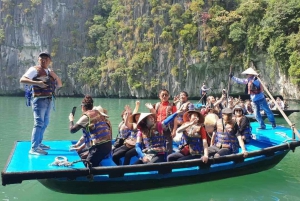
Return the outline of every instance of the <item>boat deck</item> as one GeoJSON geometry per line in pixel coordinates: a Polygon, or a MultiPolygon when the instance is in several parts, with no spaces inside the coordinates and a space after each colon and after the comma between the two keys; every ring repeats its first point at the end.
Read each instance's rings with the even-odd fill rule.
{"type": "MultiPolygon", "coordinates": [[[[13,152],[11,158],[8,162],[6,172],[9,173],[27,172],[34,171],[34,172],[39,171],[54,171],[66,169],[69,169],[69,167],[65,167],[51,166],[50,164],[54,161],[57,156],[63,156],[67,157],[68,161],[73,161],[80,160],[80,158],[76,151],[69,151],[69,147],[72,145],[72,141],[45,141],[45,144],[49,145],[52,149],[48,150],[47,149],[48,155],[43,155],[41,156],[28,154],[31,145],[30,141],[17,141],[13,152]]],[[[76,163],[71,167],[76,168],[85,168],[84,164],[80,162],[81,163],[76,163]]]]}
{"type": "MultiPolygon", "coordinates": [[[[166,171],[176,174],[183,175],[191,175],[191,171],[196,171],[195,174],[199,174],[198,170],[204,168],[202,172],[214,172],[230,168],[238,168],[248,164],[252,164],[258,161],[262,162],[268,157],[270,147],[278,145],[288,147],[287,143],[292,140],[292,133],[291,129],[279,126],[275,129],[271,129],[271,125],[267,125],[267,130],[258,130],[258,123],[251,123],[253,136],[254,140],[245,146],[251,156],[245,159],[244,159],[241,154],[222,157],[213,160],[209,170],[196,160],[194,160],[187,162],[172,162],[150,165],[142,171],[140,165],[128,166],[120,166],[123,168],[119,170],[119,167],[113,166],[111,158],[106,159],[107,161],[103,167],[95,169],[95,175],[100,174],[94,178],[107,179],[117,177],[120,175],[127,175],[128,179],[132,175],[146,174],[148,178],[153,178],[153,171],[157,172],[158,175],[166,171]],[[190,169],[190,171],[186,171],[186,167],[190,169]],[[245,163],[238,163],[242,160],[245,163]],[[265,153],[260,153],[261,151],[265,153]]],[[[84,175],[88,175],[89,171],[82,162],[76,163],[69,167],[59,166],[52,166],[51,164],[59,155],[67,158],[69,162],[81,160],[76,151],[69,151],[69,147],[76,141],[62,140],[60,141],[43,141],[52,148],[48,150],[48,155],[37,156],[28,154],[30,147],[30,141],[17,141],[11,153],[6,166],[2,172],[2,185],[22,182],[24,180],[52,178],[71,177],[77,178],[84,175]]],[[[276,156],[276,152],[272,151],[272,155],[276,156]]],[[[174,151],[177,147],[174,143],[174,151]]],[[[285,148],[281,148],[277,150],[285,150],[285,148]]]]}

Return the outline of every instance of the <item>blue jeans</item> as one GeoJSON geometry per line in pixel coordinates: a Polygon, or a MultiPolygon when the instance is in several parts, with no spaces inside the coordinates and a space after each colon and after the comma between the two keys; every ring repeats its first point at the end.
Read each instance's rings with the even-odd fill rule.
{"type": "Polygon", "coordinates": [[[255,101],[253,101],[254,105],[254,113],[255,117],[259,124],[260,124],[261,128],[265,128],[266,126],[263,119],[262,118],[260,111],[262,109],[264,110],[270,122],[270,123],[274,124],[275,123],[275,119],[272,111],[271,111],[265,98],[255,101]]]}
{"type": "Polygon", "coordinates": [[[41,143],[43,139],[44,132],[49,123],[49,122],[51,107],[52,100],[48,98],[34,98],[32,102],[32,107],[34,119],[34,126],[32,131],[31,144],[31,149],[33,150],[37,148],[41,143]]]}

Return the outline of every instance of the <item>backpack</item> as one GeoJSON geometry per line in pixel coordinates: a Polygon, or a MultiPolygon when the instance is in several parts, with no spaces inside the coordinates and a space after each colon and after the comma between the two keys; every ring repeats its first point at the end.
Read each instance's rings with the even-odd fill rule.
{"type": "Polygon", "coordinates": [[[26,106],[31,106],[32,91],[32,85],[25,85],[24,89],[25,87],[25,100],[26,106]]]}

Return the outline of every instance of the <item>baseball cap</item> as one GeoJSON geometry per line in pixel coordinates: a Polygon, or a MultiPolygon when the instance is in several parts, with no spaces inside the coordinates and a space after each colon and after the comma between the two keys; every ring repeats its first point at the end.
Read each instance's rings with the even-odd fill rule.
{"type": "Polygon", "coordinates": [[[41,52],[39,55],[39,57],[44,56],[46,56],[50,58],[51,60],[51,55],[47,52],[41,52]]]}

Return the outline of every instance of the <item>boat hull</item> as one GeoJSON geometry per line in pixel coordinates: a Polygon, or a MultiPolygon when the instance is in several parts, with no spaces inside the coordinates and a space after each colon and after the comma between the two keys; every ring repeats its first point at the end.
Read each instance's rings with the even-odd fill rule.
{"type": "MultiPolygon", "coordinates": [[[[210,181],[223,179],[260,172],[269,169],[273,167],[281,161],[289,151],[281,151],[272,156],[267,157],[262,160],[254,161],[247,163],[241,163],[242,165],[235,164],[235,168],[230,168],[226,170],[223,169],[219,171],[200,170],[200,169],[193,174],[189,175],[180,176],[176,176],[172,177],[172,173],[162,174],[153,178],[149,177],[148,179],[140,179],[139,176],[130,179],[122,178],[117,179],[108,181],[88,181],[88,178],[84,181],[53,179],[43,179],[38,181],[46,187],[54,191],[63,193],[78,194],[99,194],[112,193],[134,191],[144,190],[165,187],[205,182],[210,181]]],[[[214,168],[209,168],[212,170],[214,168]]]]}

